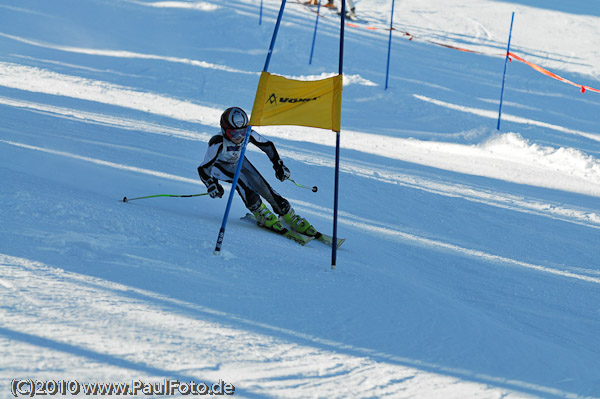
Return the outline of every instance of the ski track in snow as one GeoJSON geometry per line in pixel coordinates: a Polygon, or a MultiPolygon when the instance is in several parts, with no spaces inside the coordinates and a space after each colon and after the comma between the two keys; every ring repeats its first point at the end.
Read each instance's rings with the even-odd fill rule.
{"type": "MultiPolygon", "coordinates": [[[[582,136],[595,141],[600,141],[600,134],[589,133],[563,127],[556,125],[520,117],[504,113],[502,120],[519,123],[525,125],[533,125],[565,133],[582,136]]],[[[498,119],[498,114],[497,112],[452,104],[443,101],[437,100],[421,95],[415,94],[414,97],[424,101],[429,102],[444,107],[463,112],[481,116],[491,119],[496,120],[498,119]]]]}

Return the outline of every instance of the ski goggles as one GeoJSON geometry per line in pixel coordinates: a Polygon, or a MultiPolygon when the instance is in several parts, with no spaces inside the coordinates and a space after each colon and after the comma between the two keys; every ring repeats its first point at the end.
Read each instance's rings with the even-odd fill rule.
{"type": "Polygon", "coordinates": [[[225,132],[226,137],[232,141],[241,141],[246,135],[247,128],[241,128],[237,129],[226,129],[225,132]]]}

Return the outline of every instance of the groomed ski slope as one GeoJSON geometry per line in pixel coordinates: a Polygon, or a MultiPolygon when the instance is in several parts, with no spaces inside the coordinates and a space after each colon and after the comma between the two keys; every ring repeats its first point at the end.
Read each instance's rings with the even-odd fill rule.
{"type": "MultiPolygon", "coordinates": [[[[384,91],[390,0],[355,0],[358,15],[368,23],[346,29],[342,115],[339,235],[348,239],[337,253],[337,269],[330,270],[331,248],[313,240],[305,248],[238,219],[247,212],[238,196],[234,199],[221,256],[212,255],[227,200],[205,197],[148,199],[123,203],[120,199],[157,194],[192,194],[206,191],[195,172],[224,109],[235,104],[250,112],[280,2],[264,0],[262,23],[258,24],[260,1],[2,0],[0,7],[0,398],[10,398],[15,379],[119,383],[176,381],[214,384],[221,380],[233,385],[238,398],[600,398],[600,265],[597,247],[600,240],[600,94],[580,91],[515,61],[508,63],[501,130],[496,125],[510,15],[516,11],[511,51],[574,82],[600,89],[599,12],[595,1],[406,0],[396,2],[389,88],[384,91]],[[477,50],[484,55],[455,51],[435,43],[477,50]],[[415,35],[408,41],[399,31],[415,35]]],[[[277,181],[267,157],[251,146],[246,155],[297,211],[325,233],[331,234],[336,135],[318,129],[278,126],[256,129],[273,140],[296,182],[320,188],[317,193],[277,181]]],[[[305,80],[329,76],[337,71],[339,23],[330,12],[321,18],[312,65],[308,64],[316,14],[289,0],[268,71],[305,80]]]]}

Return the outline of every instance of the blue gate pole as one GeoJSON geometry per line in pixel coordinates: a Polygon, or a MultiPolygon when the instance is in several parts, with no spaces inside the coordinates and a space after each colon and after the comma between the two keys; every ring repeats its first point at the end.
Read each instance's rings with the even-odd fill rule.
{"type": "Polygon", "coordinates": [[[318,4],[317,13],[314,30],[312,43],[310,56],[309,61],[309,65],[313,64],[312,63],[313,54],[314,50],[317,32],[318,23],[319,19],[320,11],[321,0],[319,0],[318,4]]]}
{"type": "Polygon", "coordinates": [[[265,72],[267,72],[271,57],[274,47],[280,24],[284,10],[285,6],[286,0],[282,0],[282,2],[276,23],[267,55],[265,63],[263,70],[265,72]]]}
{"type": "Polygon", "coordinates": [[[238,180],[242,165],[244,161],[245,157],[245,152],[247,145],[252,129],[250,125],[247,128],[239,158],[237,164],[236,170],[234,176],[230,193],[227,204],[222,223],[215,248],[214,252],[213,250],[214,255],[219,255],[220,253],[224,237],[227,222],[233,198],[235,194],[235,190],[238,180]]]}
{"type": "Polygon", "coordinates": [[[392,4],[390,22],[390,29],[388,47],[387,65],[386,72],[385,89],[383,90],[387,90],[388,86],[389,68],[390,64],[391,52],[392,34],[393,30],[393,24],[394,4],[394,0],[392,0],[392,4]]]}
{"type": "Polygon", "coordinates": [[[509,59],[510,47],[514,17],[515,12],[512,12],[511,22],[510,27],[509,36],[505,61],[504,68],[502,84],[500,102],[499,109],[499,113],[497,125],[497,129],[499,132],[500,128],[501,116],[503,100],[503,96],[505,84],[505,79],[507,67],[507,64],[509,59]]]}
{"type": "MultiPolygon", "coordinates": [[[[331,269],[336,269],[337,249],[337,229],[339,188],[340,145],[340,131],[336,131],[336,149],[335,170],[334,205],[333,236],[331,269]]],[[[344,40],[345,19],[346,13],[346,1],[342,0],[340,36],[339,65],[339,74],[343,75],[343,62],[344,40]]]]}
{"type": "MultiPolygon", "coordinates": [[[[220,253],[223,241],[227,222],[233,198],[234,197],[239,176],[245,157],[245,153],[248,141],[253,128],[250,124],[247,128],[245,137],[242,146],[239,158],[233,180],[231,190],[221,226],[218,237],[215,249],[213,253],[218,256],[220,253]]],[[[267,71],[270,61],[271,56],[282,17],[286,1],[287,0],[282,0],[281,6],[270,45],[263,71],[267,71]]]]}
{"type": "Polygon", "coordinates": [[[259,25],[263,24],[262,23],[263,7],[263,0],[261,0],[260,6],[259,19],[259,25]]]}

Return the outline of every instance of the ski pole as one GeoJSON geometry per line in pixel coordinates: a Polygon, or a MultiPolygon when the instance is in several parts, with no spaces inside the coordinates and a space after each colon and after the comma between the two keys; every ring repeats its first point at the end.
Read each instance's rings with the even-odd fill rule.
{"type": "Polygon", "coordinates": [[[293,183],[297,186],[303,188],[312,190],[312,192],[316,192],[318,191],[318,187],[316,186],[311,187],[307,186],[301,184],[296,182],[295,180],[289,178],[286,180],[288,180],[293,183]]]}
{"type": "Polygon", "coordinates": [[[195,194],[189,195],[173,195],[167,194],[155,195],[140,197],[134,198],[130,198],[124,197],[122,201],[123,202],[130,202],[128,201],[143,199],[161,197],[195,197],[202,196],[210,194],[208,192],[206,193],[195,194]]]}

